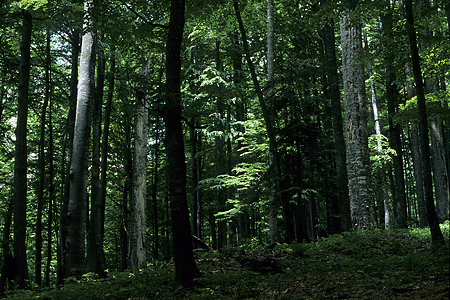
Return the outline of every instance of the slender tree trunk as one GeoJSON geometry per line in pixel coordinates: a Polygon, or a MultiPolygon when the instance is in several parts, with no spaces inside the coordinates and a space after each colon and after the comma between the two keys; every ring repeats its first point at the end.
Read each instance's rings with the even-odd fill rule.
{"type": "MultiPolygon", "coordinates": [[[[380,219],[384,219],[385,227],[386,231],[390,229],[391,219],[391,214],[390,210],[389,199],[388,186],[386,178],[386,166],[384,163],[377,171],[377,175],[381,182],[381,193],[382,205],[380,205],[382,209],[383,216],[380,215],[380,219]]],[[[382,151],[381,129],[379,120],[377,99],[376,92],[373,80],[370,80],[371,96],[372,104],[372,108],[374,116],[375,126],[375,132],[377,136],[377,151],[381,153],[382,151]]],[[[367,35],[364,31],[364,39],[366,50],[366,55],[368,62],[368,75],[370,79],[373,74],[369,56],[369,52],[368,39],[367,35]]]]}
{"type": "Polygon", "coordinates": [[[410,47],[410,48],[414,78],[416,85],[416,92],[418,100],[419,118],[419,125],[421,152],[421,156],[424,180],[424,191],[427,213],[427,218],[431,233],[433,245],[446,245],[438,222],[434,202],[432,186],[430,155],[430,150],[428,134],[428,123],[425,102],[425,95],[417,43],[416,33],[414,24],[414,20],[412,8],[412,0],[405,0],[406,19],[407,19],[406,25],[410,47]]]}
{"type": "Polygon", "coordinates": [[[50,92],[49,101],[49,148],[48,152],[49,168],[49,186],[48,207],[47,230],[47,258],[45,275],[44,286],[50,286],[50,274],[52,258],[52,242],[53,238],[52,235],[54,203],[53,201],[54,195],[54,166],[53,162],[54,154],[54,147],[53,137],[52,110],[51,91],[51,87],[49,87],[49,94],[50,92]]]}
{"type": "Polygon", "coordinates": [[[30,68],[31,35],[32,29],[32,15],[28,12],[23,12],[22,39],[20,47],[21,55],[19,70],[18,103],[18,110],[16,130],[14,177],[14,257],[17,263],[17,276],[15,281],[19,288],[25,288],[28,277],[28,272],[26,251],[27,247],[26,242],[26,227],[27,221],[26,217],[27,197],[27,127],[28,101],[28,95],[30,68]]]}
{"type": "Polygon", "coordinates": [[[180,75],[181,69],[181,46],[185,21],[185,0],[171,0],[169,28],[166,46],[166,94],[165,119],[166,137],[165,142],[168,170],[169,194],[172,224],[173,244],[175,267],[175,276],[177,280],[186,286],[191,284],[193,279],[201,275],[195,263],[193,255],[186,190],[186,170],[184,146],[183,133],[181,121],[181,93],[180,89],[181,81],[180,75]]]}
{"type": "Polygon", "coordinates": [[[424,198],[424,186],[423,179],[422,164],[420,154],[419,137],[418,135],[417,124],[412,122],[410,132],[410,137],[413,157],[414,177],[415,177],[416,189],[417,202],[419,218],[419,227],[422,228],[426,227],[428,224],[426,214],[426,206],[424,198]]]}
{"type": "MultiPolygon", "coordinates": [[[[274,54],[274,19],[273,12],[274,0],[268,0],[267,25],[267,63],[268,85],[268,92],[267,96],[269,102],[273,101],[274,93],[274,63],[275,59],[274,54]]],[[[271,244],[275,243],[279,241],[277,223],[277,196],[276,183],[272,188],[271,194],[269,200],[269,230],[270,240],[271,244]]]]}
{"type": "Polygon", "coordinates": [[[12,219],[14,208],[14,199],[11,194],[8,204],[7,210],[3,218],[4,221],[2,233],[2,264],[0,280],[0,296],[3,297],[5,296],[5,286],[8,279],[13,280],[17,271],[17,267],[15,259],[11,253],[10,246],[10,233],[11,229],[12,219]]]}
{"type": "Polygon", "coordinates": [[[152,196],[153,208],[154,228],[154,232],[153,243],[154,241],[153,258],[158,260],[159,252],[159,238],[158,205],[157,199],[159,166],[159,143],[160,145],[159,136],[159,116],[156,116],[155,131],[154,155],[154,163],[152,196]]]}
{"type": "MultiPolygon", "coordinates": [[[[146,198],[147,154],[148,124],[147,91],[147,84],[145,81],[137,94],[135,108],[135,121],[134,144],[133,169],[132,197],[131,202],[130,228],[129,243],[129,268],[133,273],[147,266],[146,249],[146,198]]],[[[151,54],[149,54],[147,61],[140,71],[140,76],[142,76],[142,80],[147,80],[150,74],[151,58],[151,54]]]]}
{"type": "Polygon", "coordinates": [[[341,20],[342,59],[343,67],[344,92],[347,139],[347,168],[349,180],[349,192],[352,222],[353,230],[370,229],[375,228],[376,224],[374,209],[374,196],[371,188],[370,167],[368,144],[366,110],[367,110],[364,79],[364,66],[358,61],[362,55],[362,42],[361,27],[360,23],[350,17],[355,11],[351,8],[346,7],[341,20]]]}
{"type": "Polygon", "coordinates": [[[130,118],[127,113],[124,116],[125,140],[126,150],[125,148],[124,159],[125,163],[124,170],[125,176],[122,200],[120,204],[121,215],[121,219],[119,224],[120,246],[120,260],[121,262],[120,269],[123,270],[127,269],[128,265],[128,240],[129,222],[130,218],[128,208],[130,203],[132,184],[132,146],[131,125],[130,118]]]}
{"type": "Polygon", "coordinates": [[[70,169],[68,174],[66,174],[66,148],[69,149],[68,161],[67,165],[71,166],[72,157],[73,141],[76,110],[77,95],[78,73],[78,57],[80,53],[80,34],[78,30],[73,30],[72,35],[71,73],[70,83],[69,106],[69,111],[66,123],[66,130],[64,138],[62,161],[61,180],[61,194],[59,220],[59,241],[57,255],[57,284],[59,285],[63,283],[65,271],[65,248],[67,233],[68,217],[67,219],[70,184],[70,169]]]}
{"type": "Polygon", "coordinates": [[[84,32],[82,40],[82,46],[80,63],[76,118],[75,119],[73,146],[71,161],[70,176],[70,188],[67,219],[67,238],[65,242],[65,269],[65,277],[75,276],[79,277],[85,272],[85,238],[86,226],[87,194],[88,171],[90,128],[92,113],[92,101],[94,85],[95,61],[95,52],[96,38],[92,29],[91,12],[93,5],[90,0],[86,0],[84,7],[85,15],[84,32]]]}
{"type": "Polygon", "coordinates": [[[336,166],[338,199],[339,207],[341,231],[347,231],[352,230],[348,188],[348,179],[346,165],[346,149],[343,128],[342,113],[339,87],[335,49],[335,39],[334,30],[329,20],[323,29],[323,37],[327,69],[328,85],[329,83],[332,110],[334,141],[336,166]]]}
{"type": "Polygon", "coordinates": [[[35,250],[36,254],[35,263],[35,282],[39,287],[42,286],[42,219],[44,203],[45,173],[45,162],[46,164],[45,155],[45,134],[46,112],[49,100],[50,92],[49,90],[50,86],[50,39],[49,33],[47,30],[46,49],[45,74],[45,93],[44,100],[41,111],[40,138],[38,159],[39,163],[39,176],[37,198],[36,241],[36,245],[35,250]]]}

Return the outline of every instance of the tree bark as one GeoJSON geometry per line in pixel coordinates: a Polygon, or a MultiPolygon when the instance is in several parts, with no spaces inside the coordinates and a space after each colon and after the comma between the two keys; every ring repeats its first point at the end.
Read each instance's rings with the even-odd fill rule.
{"type": "Polygon", "coordinates": [[[150,74],[151,54],[149,54],[147,61],[140,71],[141,79],[144,81],[136,97],[135,112],[134,152],[133,159],[133,176],[130,223],[129,244],[129,268],[133,273],[147,266],[146,249],[146,200],[147,152],[148,124],[147,89],[147,80],[150,74]]]}
{"type": "Polygon", "coordinates": [[[366,111],[367,109],[364,78],[364,68],[359,59],[362,55],[362,45],[361,24],[349,16],[355,11],[352,8],[346,7],[341,20],[342,57],[345,107],[346,128],[347,142],[347,167],[349,182],[349,192],[352,224],[353,230],[371,229],[375,228],[376,224],[374,209],[374,196],[371,188],[370,167],[368,144],[366,111]]]}
{"type": "Polygon", "coordinates": [[[97,65],[97,85],[94,92],[94,97],[92,123],[92,149],[91,182],[91,207],[87,237],[86,272],[92,272],[98,274],[100,278],[106,278],[106,263],[105,254],[103,248],[103,225],[102,218],[104,214],[101,196],[100,175],[100,148],[102,109],[105,68],[104,52],[102,50],[98,52],[97,65]]]}
{"type": "Polygon", "coordinates": [[[50,81],[50,37],[47,31],[46,46],[45,75],[45,93],[44,100],[41,111],[40,138],[39,143],[39,152],[38,156],[39,166],[39,176],[37,198],[36,227],[35,266],[35,282],[39,287],[42,286],[42,271],[41,273],[42,265],[42,220],[44,201],[45,177],[45,162],[46,164],[45,155],[45,134],[46,112],[49,100],[50,92],[49,93],[50,81]]]}
{"type": "MultiPolygon", "coordinates": [[[[394,58],[391,53],[386,53],[384,58],[385,64],[385,73],[386,95],[388,106],[389,141],[391,148],[396,151],[396,155],[392,156],[394,171],[394,181],[396,195],[394,205],[394,209],[396,212],[397,220],[396,220],[398,228],[407,228],[407,216],[406,201],[405,184],[403,166],[403,159],[401,139],[400,137],[401,127],[399,124],[395,124],[393,119],[398,110],[399,100],[399,93],[395,82],[396,80],[396,75],[393,70],[393,60],[394,58]]],[[[387,11],[387,14],[381,14],[380,19],[382,30],[382,35],[384,43],[386,43],[388,39],[392,39],[392,13],[387,11]]]]}
{"type": "Polygon", "coordinates": [[[410,48],[412,63],[414,78],[416,85],[416,92],[418,100],[419,118],[419,128],[421,151],[421,157],[423,170],[424,184],[424,191],[427,213],[427,218],[431,233],[433,245],[446,245],[441,231],[439,225],[436,213],[433,195],[430,156],[430,150],[428,132],[428,121],[425,103],[425,96],[420,63],[420,59],[418,50],[417,41],[412,8],[412,0],[405,0],[406,19],[407,19],[406,25],[410,48]]]}
{"type": "Polygon", "coordinates": [[[26,227],[27,221],[26,217],[27,197],[27,130],[28,100],[28,94],[30,71],[30,60],[32,24],[32,17],[30,13],[25,11],[23,14],[22,39],[20,47],[21,55],[19,70],[18,103],[18,109],[16,131],[14,176],[14,258],[17,263],[17,272],[15,281],[19,288],[25,288],[28,277],[28,272],[26,251],[27,247],[26,242],[26,227]]]}
{"type": "Polygon", "coordinates": [[[74,132],[73,146],[69,179],[70,181],[70,187],[67,220],[67,238],[65,244],[65,269],[64,267],[65,277],[80,277],[85,271],[85,238],[86,226],[87,196],[88,167],[89,153],[90,129],[92,114],[92,101],[94,85],[95,63],[95,54],[96,38],[92,28],[91,12],[93,5],[92,0],[86,0],[84,6],[85,15],[80,64],[77,103],[74,132]]]}
{"type": "Polygon", "coordinates": [[[175,268],[175,276],[178,281],[186,286],[191,285],[194,278],[201,275],[195,263],[193,255],[186,190],[186,170],[184,146],[183,133],[181,121],[181,92],[180,88],[181,82],[180,74],[181,70],[181,46],[185,21],[185,0],[171,0],[169,28],[166,46],[166,102],[164,114],[166,133],[165,143],[168,169],[168,175],[169,193],[173,238],[173,245],[175,268]]]}
{"type": "Polygon", "coordinates": [[[327,23],[323,29],[323,37],[326,61],[328,82],[329,86],[332,109],[333,128],[336,166],[336,174],[339,210],[341,231],[348,231],[352,229],[348,187],[348,180],[346,162],[346,147],[343,129],[342,112],[336,60],[335,45],[335,39],[334,30],[331,25],[331,21],[327,21],[327,23]]]}
{"type": "Polygon", "coordinates": [[[73,140],[76,111],[78,75],[78,59],[80,52],[80,34],[78,30],[73,30],[72,35],[71,74],[70,83],[69,106],[69,111],[66,123],[66,130],[64,138],[63,151],[63,158],[61,163],[62,167],[61,174],[61,194],[59,220],[59,241],[57,253],[57,284],[59,285],[63,283],[65,271],[65,254],[64,254],[67,235],[67,228],[68,222],[67,218],[70,186],[70,169],[67,175],[66,172],[66,148],[69,148],[68,161],[67,165],[70,167],[72,159],[73,140]]]}

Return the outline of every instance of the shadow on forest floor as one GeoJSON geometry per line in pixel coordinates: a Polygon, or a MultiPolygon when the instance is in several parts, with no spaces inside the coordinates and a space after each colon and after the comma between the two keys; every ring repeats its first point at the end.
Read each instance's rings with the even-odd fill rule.
{"type": "MultiPolygon", "coordinates": [[[[255,239],[240,248],[228,248],[222,253],[212,251],[196,253],[198,266],[204,276],[195,280],[194,288],[184,289],[173,280],[174,268],[172,263],[155,262],[145,269],[136,274],[111,271],[107,280],[100,280],[88,273],[83,279],[47,290],[25,291],[10,295],[10,299],[122,299],[133,300],[156,299],[434,299],[449,299],[449,256],[448,247],[436,250],[431,253],[429,231],[421,229],[387,231],[353,232],[322,239],[315,243],[305,244],[280,244],[271,250],[264,249],[255,239]]],[[[448,246],[449,229],[448,224],[443,229],[448,246]]]]}

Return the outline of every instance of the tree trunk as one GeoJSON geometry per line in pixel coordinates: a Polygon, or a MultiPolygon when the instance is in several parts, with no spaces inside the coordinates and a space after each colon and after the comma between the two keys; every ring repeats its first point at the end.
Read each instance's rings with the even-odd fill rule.
{"type": "Polygon", "coordinates": [[[175,269],[175,276],[178,281],[187,286],[192,284],[192,280],[200,275],[193,256],[191,235],[189,223],[189,214],[187,202],[186,187],[186,170],[184,146],[183,133],[181,121],[181,93],[180,89],[181,81],[180,75],[181,69],[181,46],[185,21],[185,0],[171,0],[170,17],[166,48],[166,103],[164,115],[165,119],[166,137],[165,142],[168,170],[169,196],[172,222],[173,242],[175,269]]]}
{"type": "MultiPolygon", "coordinates": [[[[386,165],[384,164],[378,168],[377,172],[377,176],[380,180],[381,184],[381,199],[382,204],[380,205],[383,216],[380,215],[380,219],[384,219],[385,230],[389,230],[391,225],[391,215],[390,210],[389,199],[388,186],[386,178],[386,165]]],[[[382,152],[381,129],[379,122],[378,107],[376,92],[373,80],[374,79],[370,80],[372,107],[374,116],[375,126],[375,132],[377,136],[377,151],[381,153],[382,152]]],[[[372,76],[372,67],[370,62],[369,53],[368,37],[364,31],[364,39],[366,50],[366,57],[368,61],[368,77],[371,78],[372,76]]]]}
{"type": "Polygon", "coordinates": [[[364,79],[364,68],[359,60],[362,55],[362,42],[361,27],[360,23],[350,17],[354,10],[347,7],[343,13],[341,24],[342,55],[345,109],[347,140],[347,167],[349,182],[349,192],[352,223],[353,230],[371,229],[375,228],[376,224],[374,209],[374,196],[371,188],[370,167],[368,144],[366,110],[367,110],[364,79]]]}
{"type": "Polygon", "coordinates": [[[65,271],[65,254],[64,254],[67,235],[67,228],[68,222],[67,218],[70,186],[70,169],[67,175],[66,172],[66,148],[69,148],[68,162],[67,166],[71,166],[73,143],[75,118],[76,114],[77,89],[78,79],[78,58],[80,51],[80,34],[78,30],[74,30],[72,33],[72,43],[71,66],[70,91],[69,98],[69,111],[66,123],[66,129],[63,147],[61,178],[61,196],[60,203],[59,226],[59,241],[57,255],[57,284],[59,285],[63,283],[65,271]]]}
{"type": "Polygon", "coordinates": [[[28,103],[28,95],[30,68],[31,35],[32,29],[32,15],[28,12],[23,12],[22,39],[20,47],[21,55],[19,70],[18,103],[18,108],[16,131],[14,177],[14,258],[17,263],[17,275],[15,281],[19,288],[25,288],[28,277],[28,272],[26,252],[27,247],[26,240],[26,233],[27,221],[26,217],[27,197],[27,125],[28,103]]]}
{"type": "Polygon", "coordinates": [[[86,17],[84,24],[84,32],[82,40],[82,45],[80,63],[76,118],[75,119],[73,146],[70,171],[70,187],[67,220],[67,238],[65,244],[65,253],[64,266],[65,277],[75,276],[79,277],[85,272],[85,236],[86,226],[87,196],[88,167],[89,153],[90,129],[92,114],[92,101],[94,85],[95,61],[95,53],[96,37],[92,30],[91,15],[91,11],[93,7],[92,1],[86,0],[84,5],[84,9],[86,17]]]}
{"type": "Polygon", "coordinates": [[[439,223],[442,223],[449,218],[449,205],[450,201],[449,180],[446,163],[445,155],[444,140],[443,125],[440,117],[436,117],[431,120],[430,127],[430,132],[432,148],[433,172],[434,183],[436,195],[436,211],[439,223]]]}
{"type": "Polygon", "coordinates": [[[341,231],[347,231],[351,230],[351,219],[348,189],[348,179],[346,165],[346,149],[343,128],[342,113],[337,68],[335,49],[335,39],[334,30],[329,20],[323,29],[323,37],[327,69],[327,73],[332,109],[333,129],[336,166],[336,174],[338,199],[341,231]]]}
{"type": "Polygon", "coordinates": [[[144,81],[136,96],[135,113],[134,153],[133,160],[133,176],[130,223],[129,246],[129,268],[133,273],[147,266],[146,249],[146,200],[147,150],[148,128],[147,87],[147,82],[145,82],[150,74],[151,53],[149,55],[147,61],[140,71],[140,75],[144,81]]]}
{"type": "Polygon", "coordinates": [[[42,265],[42,220],[44,201],[45,173],[45,134],[46,112],[49,100],[50,92],[49,93],[50,83],[50,38],[49,33],[47,30],[46,49],[45,72],[45,93],[44,100],[41,111],[40,138],[38,159],[39,163],[39,176],[37,198],[36,227],[35,268],[35,282],[39,287],[42,286],[42,271],[41,273],[42,265]]]}
{"type": "MultiPolygon", "coordinates": [[[[54,193],[54,163],[53,165],[54,151],[53,133],[52,114],[52,105],[51,96],[49,98],[49,148],[48,152],[49,168],[49,184],[48,207],[47,230],[47,258],[45,274],[44,286],[50,286],[50,273],[52,258],[52,242],[53,238],[52,234],[53,228],[53,209],[54,201],[53,203],[54,193]]],[[[49,91],[50,95],[51,95],[51,87],[49,87],[49,91]]]]}
{"type": "Polygon", "coordinates": [[[153,240],[154,244],[153,253],[153,258],[158,260],[159,248],[159,233],[158,210],[157,193],[158,189],[159,157],[159,149],[160,145],[159,136],[159,116],[156,116],[155,131],[154,155],[153,180],[152,197],[153,207],[154,229],[154,235],[153,240]]]}
{"type": "Polygon", "coordinates": [[[441,231],[439,225],[436,213],[433,196],[431,171],[430,154],[430,150],[428,134],[428,121],[425,103],[425,95],[421,69],[415,29],[414,24],[414,20],[412,8],[412,0],[406,0],[405,5],[407,23],[406,24],[410,48],[412,63],[414,78],[416,85],[416,92],[418,100],[419,118],[419,128],[421,151],[421,156],[424,180],[424,191],[427,213],[427,218],[431,233],[433,245],[446,245],[441,231]]]}
{"type": "MultiPolygon", "coordinates": [[[[103,246],[102,231],[103,233],[102,222],[102,205],[100,179],[100,146],[103,94],[104,84],[105,66],[104,53],[100,49],[97,61],[97,85],[94,92],[94,97],[92,123],[92,150],[91,181],[91,194],[90,215],[87,238],[86,272],[92,272],[98,274],[100,278],[106,278],[106,261],[103,246]]],[[[98,38],[102,41],[102,36],[98,38]]]]}

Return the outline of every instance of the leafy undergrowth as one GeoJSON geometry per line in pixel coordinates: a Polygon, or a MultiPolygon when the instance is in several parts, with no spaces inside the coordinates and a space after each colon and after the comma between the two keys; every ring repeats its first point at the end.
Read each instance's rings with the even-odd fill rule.
{"type": "MultiPolygon", "coordinates": [[[[83,279],[69,281],[63,286],[47,290],[31,291],[22,291],[10,295],[10,299],[124,299],[133,300],[156,299],[449,299],[449,258],[448,247],[430,250],[430,239],[427,230],[411,230],[355,232],[332,236],[310,244],[280,244],[272,249],[264,249],[255,239],[240,248],[228,248],[221,253],[211,251],[202,253],[196,253],[198,266],[204,276],[195,280],[194,287],[187,289],[183,288],[173,280],[174,268],[172,263],[155,262],[136,274],[120,272],[110,272],[108,280],[100,280],[88,273],[83,279]]],[[[443,228],[448,245],[448,224],[443,228]]]]}

